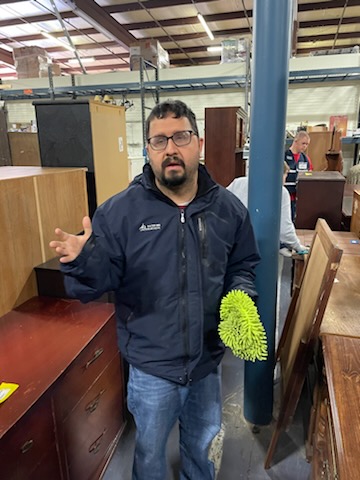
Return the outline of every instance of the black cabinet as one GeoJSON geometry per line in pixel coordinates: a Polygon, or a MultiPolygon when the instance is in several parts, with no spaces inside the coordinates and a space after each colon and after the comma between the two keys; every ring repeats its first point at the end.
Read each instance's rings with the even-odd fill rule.
{"type": "Polygon", "coordinates": [[[345,179],[342,174],[336,171],[315,172],[307,172],[299,173],[297,187],[296,217],[295,222],[296,228],[301,229],[314,229],[318,218],[324,218],[332,230],[337,231],[341,229],[343,195],[345,183],[345,179]]]}

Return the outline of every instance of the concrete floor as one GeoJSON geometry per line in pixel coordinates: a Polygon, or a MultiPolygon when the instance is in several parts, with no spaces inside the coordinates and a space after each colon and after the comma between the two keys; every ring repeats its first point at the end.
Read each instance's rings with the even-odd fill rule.
{"type": "MultiPolygon", "coordinates": [[[[305,458],[303,421],[302,414],[302,405],[300,401],[295,417],[287,432],[283,432],[278,443],[271,468],[267,470],[263,468],[265,456],[273,430],[274,424],[265,427],[261,427],[257,433],[253,433],[253,425],[248,424],[243,417],[243,384],[244,362],[227,351],[222,363],[223,415],[223,422],[225,429],[222,460],[217,480],[308,480],[310,476],[310,466],[305,458]]],[[[103,478],[105,480],[131,480],[131,472],[134,447],[135,428],[130,417],[128,424],[103,478]]],[[[279,261],[281,277],[281,288],[279,292],[279,304],[278,310],[280,330],[286,313],[290,298],[291,259],[280,257],[279,261]]],[[[169,439],[168,447],[169,469],[167,480],[178,480],[179,461],[177,429],[175,427],[169,439]]],[[[278,405],[278,395],[279,383],[275,380],[274,395],[274,415],[276,416],[278,405]]]]}

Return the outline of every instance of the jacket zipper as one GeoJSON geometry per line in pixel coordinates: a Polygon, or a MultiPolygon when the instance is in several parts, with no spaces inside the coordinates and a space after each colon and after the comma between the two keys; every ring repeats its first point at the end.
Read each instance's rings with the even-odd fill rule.
{"type": "Polygon", "coordinates": [[[203,215],[199,215],[197,220],[198,224],[198,228],[200,243],[201,258],[203,260],[207,259],[207,254],[206,231],[206,224],[203,215]]]}
{"type": "Polygon", "coordinates": [[[180,254],[181,258],[180,281],[180,286],[181,292],[180,292],[182,316],[182,327],[184,350],[186,360],[184,365],[185,369],[185,378],[183,379],[185,384],[188,382],[187,361],[189,357],[188,327],[187,319],[186,298],[186,289],[187,285],[186,276],[187,271],[186,262],[185,230],[185,225],[186,221],[185,214],[185,209],[181,208],[180,211],[180,254]]]}

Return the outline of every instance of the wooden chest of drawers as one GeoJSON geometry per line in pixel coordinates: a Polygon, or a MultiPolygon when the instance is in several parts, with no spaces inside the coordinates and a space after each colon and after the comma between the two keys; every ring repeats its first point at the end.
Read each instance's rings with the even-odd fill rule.
{"type": "Polygon", "coordinates": [[[116,329],[113,304],[94,302],[83,305],[76,300],[35,297],[0,319],[0,371],[2,380],[19,384],[19,389],[0,406],[0,455],[1,477],[11,480],[49,479],[54,480],[90,480],[100,478],[124,428],[124,392],[121,359],[117,348],[116,329]]]}
{"type": "Polygon", "coordinates": [[[360,466],[359,455],[360,433],[360,384],[359,380],[360,372],[360,338],[336,335],[322,335],[322,347],[324,363],[324,383],[320,388],[317,401],[314,431],[312,439],[312,480],[355,480],[359,478],[360,466]]]}

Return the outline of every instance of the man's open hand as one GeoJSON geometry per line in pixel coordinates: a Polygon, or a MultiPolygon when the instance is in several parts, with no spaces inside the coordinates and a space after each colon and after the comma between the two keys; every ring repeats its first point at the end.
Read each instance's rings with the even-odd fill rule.
{"type": "Polygon", "coordinates": [[[55,233],[57,237],[57,240],[54,240],[49,243],[49,246],[55,250],[60,257],[60,263],[68,263],[76,259],[82,250],[86,242],[92,234],[92,229],[90,217],[84,217],[82,222],[84,233],[81,235],[75,235],[65,232],[59,228],[55,228],[55,233]]]}

